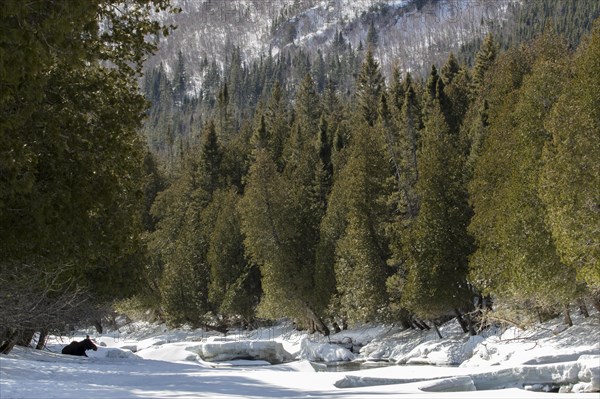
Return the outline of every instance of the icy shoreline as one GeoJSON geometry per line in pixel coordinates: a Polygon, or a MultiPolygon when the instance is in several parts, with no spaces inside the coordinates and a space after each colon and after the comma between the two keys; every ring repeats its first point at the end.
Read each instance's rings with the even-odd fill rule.
{"type": "Polygon", "coordinates": [[[475,338],[465,335],[454,320],[441,326],[442,340],[434,333],[398,329],[394,326],[366,326],[345,331],[330,337],[311,335],[294,330],[292,324],[283,322],[274,327],[250,331],[234,331],[225,338],[221,334],[186,328],[171,331],[164,326],[139,322],[125,325],[99,336],[91,330],[81,331],[74,337],[53,337],[46,351],[17,348],[9,356],[0,356],[0,392],[2,398],[57,397],[125,398],[142,397],[217,397],[240,398],[279,397],[329,397],[333,394],[343,398],[394,397],[401,393],[407,397],[477,397],[477,392],[486,391],[485,396],[498,398],[537,397],[544,392],[562,392],[561,397],[597,397],[600,389],[600,315],[596,313],[586,319],[577,316],[574,326],[567,329],[557,319],[528,330],[520,330],[514,327],[496,327],[475,338]],[[341,372],[317,372],[310,362],[384,362],[393,366],[341,372]],[[81,338],[89,333],[99,345],[98,352],[88,352],[89,359],[60,355],[60,349],[72,339],[81,338]]]}

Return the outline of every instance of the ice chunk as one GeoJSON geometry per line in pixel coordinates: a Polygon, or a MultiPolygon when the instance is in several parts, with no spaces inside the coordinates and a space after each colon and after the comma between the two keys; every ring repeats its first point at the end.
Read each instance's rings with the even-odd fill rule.
{"type": "Polygon", "coordinates": [[[264,360],[272,364],[278,364],[283,362],[292,360],[292,355],[285,351],[281,343],[273,341],[215,341],[204,342],[198,347],[198,352],[204,361],[218,362],[242,359],[249,360],[264,360]]]}
{"type": "Polygon", "coordinates": [[[316,362],[323,361],[328,362],[351,361],[355,359],[355,355],[352,352],[345,348],[336,344],[322,343],[315,343],[306,338],[301,341],[301,348],[299,358],[316,362]]]}
{"type": "Polygon", "coordinates": [[[453,377],[441,379],[437,379],[424,382],[418,385],[419,389],[425,392],[455,392],[472,391],[476,391],[476,388],[472,379],[470,376],[457,376],[453,377]]]}

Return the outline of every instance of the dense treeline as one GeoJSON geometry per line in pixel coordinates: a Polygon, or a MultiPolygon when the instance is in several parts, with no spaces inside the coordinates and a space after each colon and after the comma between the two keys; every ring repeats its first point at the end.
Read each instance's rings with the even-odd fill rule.
{"type": "MultiPolygon", "coordinates": [[[[495,316],[519,322],[521,316],[567,312],[571,304],[600,306],[600,162],[600,22],[581,40],[549,31],[524,45],[501,45],[490,35],[482,43],[470,68],[453,55],[423,79],[396,71],[386,80],[372,49],[377,43],[376,31],[354,50],[339,31],[331,52],[309,55],[299,51],[266,56],[248,66],[235,48],[224,66],[203,58],[202,86],[192,86],[185,66],[194,61],[181,54],[172,75],[161,67],[145,76],[142,93],[138,90],[143,59],[157,47],[153,38],[166,28],[150,19],[152,12],[169,9],[168,1],[71,1],[67,6],[59,2],[7,0],[0,16],[0,303],[0,351],[7,352],[17,343],[28,343],[34,331],[65,331],[70,324],[95,320],[115,300],[137,294],[137,303],[171,323],[223,327],[238,322],[251,324],[258,318],[291,317],[302,327],[325,334],[353,322],[397,322],[408,328],[433,328],[442,319],[456,316],[466,332],[476,333],[485,324],[482,316],[493,309],[495,316]],[[147,138],[151,153],[146,153],[142,137],[147,138]]],[[[583,18],[579,8],[565,13],[583,18]]]]}
{"type": "MultiPolygon", "coordinates": [[[[512,2],[508,4],[508,16],[506,21],[492,24],[491,29],[501,49],[506,49],[517,46],[524,42],[530,41],[542,33],[547,28],[553,29],[556,33],[565,39],[569,49],[577,48],[582,37],[590,31],[594,20],[600,17],[600,3],[594,0],[579,0],[575,1],[553,0],[534,0],[523,2],[512,2]]],[[[459,58],[467,60],[470,65],[473,61],[475,53],[481,45],[483,38],[477,37],[461,46],[459,58]]]]}
{"type": "MultiPolygon", "coordinates": [[[[147,236],[153,268],[145,297],[170,323],[215,324],[290,316],[302,326],[325,334],[348,323],[390,321],[416,328],[435,328],[437,320],[457,316],[466,332],[477,333],[476,318],[491,309],[514,321],[529,314],[544,315],[564,311],[567,318],[569,304],[600,306],[600,196],[600,97],[600,23],[573,52],[566,40],[551,29],[526,44],[503,51],[490,34],[481,45],[472,68],[461,65],[452,54],[440,68],[433,67],[424,81],[396,70],[387,83],[369,45],[355,52],[347,47],[333,55],[320,74],[302,55],[263,59],[255,68],[246,68],[238,61],[196,98],[181,94],[183,101],[171,103],[172,115],[154,118],[150,138],[172,128],[172,120],[201,127],[196,138],[179,136],[178,163],[165,163],[170,179],[166,189],[157,193],[151,209],[153,227],[147,236]],[[354,52],[358,70],[353,83],[340,77],[334,59],[354,52]],[[185,113],[185,107],[198,110],[198,103],[214,100],[213,112],[185,113]],[[254,96],[240,96],[240,83],[256,81],[254,96]]],[[[161,69],[151,87],[170,86],[175,94],[179,75],[169,83],[161,69]]],[[[152,112],[165,110],[155,104],[152,112]]]]}

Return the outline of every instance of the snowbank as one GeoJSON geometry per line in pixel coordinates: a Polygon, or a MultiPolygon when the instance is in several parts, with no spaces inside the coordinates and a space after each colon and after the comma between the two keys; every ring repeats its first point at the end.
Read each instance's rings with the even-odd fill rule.
{"type": "Polygon", "coordinates": [[[540,397],[538,392],[560,391],[562,398],[597,398],[600,391],[600,315],[596,312],[587,319],[575,314],[573,327],[565,328],[558,319],[527,330],[499,326],[486,330],[481,336],[469,337],[454,320],[440,327],[444,339],[439,339],[436,333],[411,330],[402,331],[396,326],[365,326],[326,337],[298,332],[290,322],[251,331],[232,332],[226,337],[199,329],[184,328],[170,331],[163,325],[133,323],[96,336],[93,330],[80,331],[75,336],[51,338],[47,351],[17,348],[9,355],[0,355],[0,391],[3,399],[39,397],[72,398],[206,397],[222,398],[300,397],[357,399],[366,397],[389,398],[475,398],[483,396],[507,399],[517,397],[531,398],[540,397]],[[81,340],[88,333],[98,344],[98,352],[88,351],[89,358],[61,355],[60,349],[73,339],[81,340]],[[317,373],[309,361],[330,363],[348,362],[353,366],[371,361],[381,361],[391,366],[376,369],[366,368],[344,372],[328,372],[326,366],[317,373]],[[78,380],[77,389],[73,389],[72,380],[78,380]]]}
{"type": "Polygon", "coordinates": [[[301,343],[301,349],[298,356],[301,359],[317,362],[331,362],[350,361],[355,360],[356,356],[349,350],[336,344],[324,343],[316,343],[311,341],[307,338],[304,338],[301,343]]]}
{"type": "Polygon", "coordinates": [[[512,388],[517,388],[533,390],[549,390],[553,388],[560,388],[561,392],[600,392],[600,356],[582,356],[578,361],[544,365],[540,366],[498,367],[488,370],[471,369],[467,372],[457,370],[457,374],[464,373],[464,375],[454,376],[439,376],[408,378],[384,378],[347,375],[334,383],[337,388],[346,388],[369,387],[383,385],[399,385],[419,383],[416,388],[430,392],[485,391],[512,388]]]}
{"type": "Polygon", "coordinates": [[[277,364],[293,360],[293,356],[286,351],[281,343],[273,341],[241,341],[229,340],[225,338],[214,338],[198,346],[198,353],[204,361],[219,362],[241,359],[248,360],[263,360],[273,364],[277,364]]]}

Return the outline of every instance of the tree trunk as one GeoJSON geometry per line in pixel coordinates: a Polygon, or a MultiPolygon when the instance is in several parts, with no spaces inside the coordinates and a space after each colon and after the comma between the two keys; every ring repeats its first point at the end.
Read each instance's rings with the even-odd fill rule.
{"type": "Polygon", "coordinates": [[[308,305],[309,304],[305,304],[305,311],[310,321],[311,320],[314,324],[314,328],[319,332],[325,336],[329,336],[330,335],[330,331],[329,329],[324,323],[308,305]]]}
{"type": "Polygon", "coordinates": [[[332,325],[334,332],[334,334],[341,332],[341,328],[340,327],[336,321],[332,319],[332,325]]]}
{"type": "Polygon", "coordinates": [[[412,329],[416,329],[423,330],[426,329],[415,320],[411,320],[412,329]]]}
{"type": "Polygon", "coordinates": [[[414,327],[408,318],[401,318],[400,321],[400,323],[403,329],[405,330],[410,329],[414,329],[414,327]]]}
{"type": "Polygon", "coordinates": [[[430,327],[423,321],[415,319],[413,319],[413,323],[421,330],[430,330],[430,327]]]}
{"type": "Polygon", "coordinates": [[[435,331],[440,339],[443,339],[443,336],[441,334],[437,325],[434,321],[432,321],[433,327],[435,331]]]}
{"type": "Polygon", "coordinates": [[[468,314],[465,314],[465,318],[467,322],[467,326],[469,334],[472,336],[473,336],[477,335],[477,331],[475,329],[473,321],[470,314],[466,313],[468,314]]]}
{"type": "Polygon", "coordinates": [[[103,328],[101,323],[100,320],[94,320],[94,322],[93,323],[95,328],[99,335],[103,333],[103,328]]]}
{"type": "Polygon", "coordinates": [[[490,295],[488,295],[483,298],[483,308],[484,308],[489,311],[492,311],[493,309],[493,303],[492,299],[490,295]]]}
{"type": "Polygon", "coordinates": [[[18,335],[18,337],[16,341],[16,345],[20,346],[29,347],[36,331],[29,329],[26,330],[19,330],[18,335]]]}
{"type": "Polygon", "coordinates": [[[38,341],[36,345],[36,349],[38,350],[42,350],[44,347],[47,339],[48,333],[49,332],[45,329],[43,329],[40,331],[40,335],[38,341]]]}
{"type": "Polygon", "coordinates": [[[0,346],[0,354],[9,354],[14,347],[17,341],[18,337],[18,330],[14,330],[9,328],[5,328],[5,329],[0,346]]]}
{"type": "Polygon", "coordinates": [[[586,318],[587,318],[590,316],[588,311],[587,306],[585,302],[582,298],[580,298],[577,300],[579,307],[579,309],[582,315],[586,318]]]}
{"type": "Polygon", "coordinates": [[[462,314],[460,312],[456,307],[454,310],[456,317],[456,318],[464,333],[468,333],[469,331],[469,329],[467,323],[463,318],[462,314]]]}
{"type": "Polygon", "coordinates": [[[573,326],[573,323],[570,315],[569,306],[570,305],[566,304],[565,303],[563,312],[564,316],[564,323],[568,325],[569,327],[573,326]]]}

